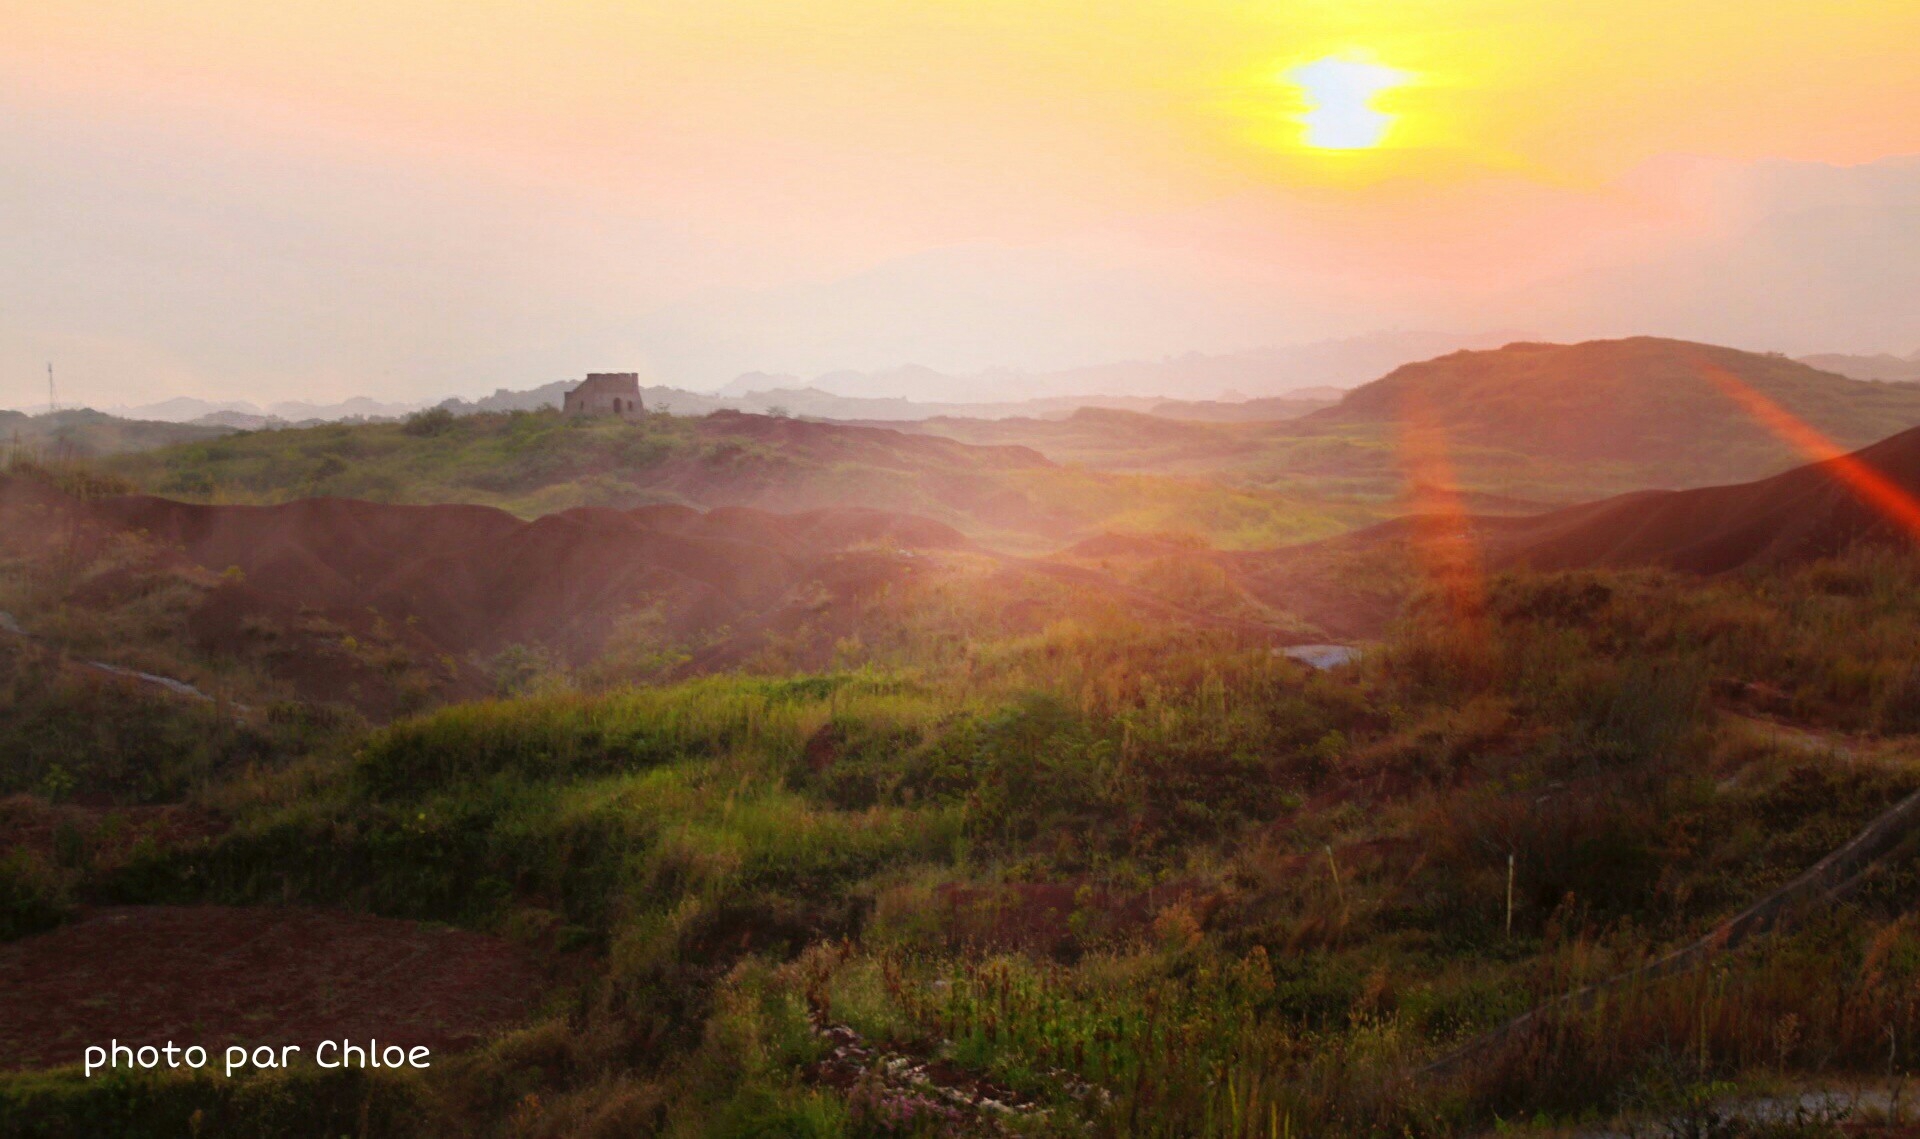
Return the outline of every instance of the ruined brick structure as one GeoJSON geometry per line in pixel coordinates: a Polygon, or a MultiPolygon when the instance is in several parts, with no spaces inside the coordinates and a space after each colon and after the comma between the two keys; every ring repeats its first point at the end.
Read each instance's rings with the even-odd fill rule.
{"type": "Polygon", "coordinates": [[[566,393],[562,409],[564,415],[617,415],[625,417],[637,417],[645,413],[636,373],[590,373],[580,386],[566,393]]]}

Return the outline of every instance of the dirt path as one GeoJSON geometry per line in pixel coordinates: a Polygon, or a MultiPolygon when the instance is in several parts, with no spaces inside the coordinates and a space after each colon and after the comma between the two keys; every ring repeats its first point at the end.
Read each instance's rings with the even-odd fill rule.
{"type": "Polygon", "coordinates": [[[1862,758],[1866,750],[1865,741],[1789,723],[1778,719],[1740,711],[1726,710],[1721,713],[1725,719],[1745,731],[1778,747],[1813,755],[1830,755],[1849,760],[1862,758]]]}
{"type": "MultiPolygon", "coordinates": [[[[204,703],[214,703],[215,699],[191,684],[180,680],[95,660],[68,660],[67,664],[71,667],[108,675],[127,682],[160,689],[174,696],[204,703]]],[[[0,610],[0,634],[32,641],[40,641],[35,635],[27,631],[12,614],[0,610]]],[[[243,705],[229,705],[233,711],[244,714],[249,710],[243,705]]]]}

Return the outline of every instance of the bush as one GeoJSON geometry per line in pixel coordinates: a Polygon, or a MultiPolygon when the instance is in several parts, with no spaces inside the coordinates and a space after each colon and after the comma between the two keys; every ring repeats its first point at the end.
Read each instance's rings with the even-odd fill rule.
{"type": "Polygon", "coordinates": [[[121,1139],[174,1139],[181,1136],[247,1136],[259,1139],[309,1139],[316,1136],[400,1137],[420,1134],[425,1099],[418,1079],[388,1073],[297,1067],[283,1072],[229,1079],[219,1075],[106,1074],[87,1079],[75,1072],[0,1075],[0,1133],[18,1139],[91,1139],[109,1135],[121,1139]]]}
{"type": "Polygon", "coordinates": [[[65,888],[53,870],[24,847],[17,847],[0,858],[0,941],[7,941],[50,928],[63,921],[70,907],[65,888]]]}
{"type": "Polygon", "coordinates": [[[633,692],[620,697],[592,698],[571,694],[457,706],[393,725],[371,736],[355,768],[370,790],[381,797],[413,796],[454,783],[505,774],[523,780],[576,778],[592,774],[639,771],[682,757],[715,755],[756,735],[767,705],[760,692],[730,693],[718,682],[661,692],[633,692]]]}
{"type": "Polygon", "coordinates": [[[14,652],[0,642],[0,795],[30,791],[52,799],[83,797],[119,804],[151,803],[176,799],[222,774],[271,758],[284,759],[303,752],[324,734],[275,724],[260,726],[235,722],[230,712],[216,705],[151,692],[144,687],[104,680],[63,668],[58,658],[37,649],[14,652]]]}
{"type": "Polygon", "coordinates": [[[406,435],[418,437],[430,437],[442,435],[454,428],[457,422],[456,418],[450,409],[443,407],[433,407],[412,414],[406,417],[401,429],[406,435]]]}

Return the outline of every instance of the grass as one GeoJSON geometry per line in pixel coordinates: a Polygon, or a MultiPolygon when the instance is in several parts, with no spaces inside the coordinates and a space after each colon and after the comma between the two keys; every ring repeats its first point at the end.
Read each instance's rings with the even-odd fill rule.
{"type": "Polygon", "coordinates": [[[582,506],[626,508],[652,503],[756,505],[783,511],[852,504],[915,513],[945,521],[988,544],[1019,551],[1051,550],[1074,538],[1110,529],[1149,532],[1178,528],[1196,530],[1223,547],[1253,547],[1329,536],[1381,517],[1377,506],[1334,503],[1306,488],[1234,488],[1201,478],[1111,473],[1081,467],[1010,461],[994,453],[935,449],[927,439],[886,435],[851,442],[762,440],[725,417],[698,419],[656,414],[637,421],[566,418],[550,412],[472,415],[430,424],[343,424],[241,434],[103,460],[107,470],[151,493],[195,501],[271,504],[320,494],[401,503],[467,503],[495,506],[526,518],[582,506]]]}
{"type": "MultiPolygon", "coordinates": [[[[1624,986],[1596,1005],[1568,1008],[1434,1076],[1424,1066],[1535,1004],[1655,958],[1779,886],[1920,784],[1908,730],[1920,569],[1906,556],[1864,552],[1791,572],[1699,583],[1653,572],[1509,577],[1491,582],[1471,624],[1423,602],[1356,667],[1317,674],[1231,636],[1114,620],[970,643],[965,652],[824,673],[714,676],[655,687],[547,691],[270,744],[258,763],[203,765],[174,791],[223,819],[225,829],[106,860],[14,855],[0,883],[17,934],[87,901],[331,904],[493,930],[566,967],[549,1015],[432,1074],[368,1134],[934,1135],[988,1130],[991,1115],[891,1081],[878,1059],[852,1084],[828,1079],[835,1047],[818,1026],[844,1024],[877,1055],[943,1065],[935,1086],[993,1086],[1031,1106],[1001,1120],[1014,1132],[1065,1136],[1468,1135],[1521,1121],[1560,1124],[1630,1112],[1702,1118],[1719,1098],[1795,1077],[1881,1079],[1907,1074],[1920,1021],[1916,864],[1902,849],[1834,908],[1697,972],[1624,986]],[[1751,731],[1762,704],[1794,719],[1801,736],[1751,731]]],[[[45,1131],[125,1102],[199,1102],[206,1089],[155,1086],[124,1102],[53,1075],[0,1080],[0,1110],[45,1131]]],[[[287,1090],[327,1109],[334,1090],[287,1090]]]]}
{"type": "Polygon", "coordinates": [[[654,415],[637,424],[613,420],[567,420],[553,412],[465,416],[423,434],[406,423],[336,424],[289,430],[253,432],[116,459],[113,469],[157,494],[216,501],[280,501],[323,494],[383,501],[428,502],[478,502],[530,515],[578,505],[610,505],[632,490],[606,478],[613,470],[640,470],[669,458],[700,450],[689,420],[654,415]]]}
{"type": "MultiPolygon", "coordinates": [[[[1483,437],[1449,436],[1445,452],[1447,468],[1472,512],[1490,514],[1529,513],[1653,487],[1682,488],[1751,480],[1803,464],[1804,457],[1775,442],[1752,439],[1739,430],[1706,427],[1692,451],[1639,459],[1628,457],[1569,457],[1550,448],[1524,449],[1483,437]]],[[[1303,425],[1288,423],[1264,428],[1247,451],[1223,456],[1204,473],[1227,485],[1346,504],[1354,510],[1394,511],[1409,498],[1410,468],[1398,425],[1374,423],[1303,425]]],[[[1888,433],[1909,423],[1895,416],[1885,421],[1888,433]]],[[[1861,445],[1877,440],[1878,434],[1858,438],[1861,445]]]]}

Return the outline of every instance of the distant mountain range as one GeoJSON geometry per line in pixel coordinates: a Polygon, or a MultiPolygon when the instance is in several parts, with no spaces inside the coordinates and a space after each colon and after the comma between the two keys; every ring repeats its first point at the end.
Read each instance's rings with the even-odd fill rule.
{"type": "Polygon", "coordinates": [[[30,416],[20,412],[0,410],[0,459],[23,458],[56,459],[79,459],[209,440],[228,433],[227,429],[206,425],[132,420],[82,408],[30,416]]]}
{"type": "Polygon", "coordinates": [[[1920,350],[1904,358],[1890,354],[1860,355],[1833,353],[1801,357],[1799,361],[1812,367],[1860,380],[1895,382],[1920,382],[1920,350]]]}
{"type": "MultiPolygon", "coordinates": [[[[1302,402],[1330,402],[1355,385],[1374,379],[1402,364],[1461,349],[1494,347],[1525,337],[1515,333],[1391,332],[1347,339],[1212,355],[1193,353],[1156,360],[1129,361],[1044,372],[997,369],[963,376],[914,365],[872,372],[836,371],[810,378],[750,371],[710,394],[661,385],[642,388],[647,407],[689,416],[725,410],[864,421],[911,421],[943,416],[974,418],[1063,418],[1086,406],[1207,419],[1238,420],[1284,417],[1302,402]]],[[[188,397],[103,409],[123,419],[196,424],[246,430],[352,419],[393,419],[436,405],[460,414],[558,407],[578,379],[563,379],[523,390],[501,389],[475,400],[455,396],[431,405],[357,397],[333,403],[285,401],[263,405],[241,400],[213,401],[188,397]]]]}
{"type": "Polygon", "coordinates": [[[1299,395],[1302,388],[1342,390],[1378,377],[1402,364],[1462,349],[1489,348],[1527,338],[1527,334],[1511,332],[1460,334],[1418,331],[1396,332],[1215,355],[1192,353],[1156,360],[1139,360],[1042,372],[997,369],[958,376],[915,365],[875,372],[835,371],[804,380],[793,375],[747,372],[719,390],[717,395],[739,397],[775,388],[809,387],[837,396],[877,399],[906,398],[968,404],[1080,398],[1094,395],[1164,400],[1237,402],[1270,397],[1313,398],[1299,395]]]}
{"type": "MultiPolygon", "coordinates": [[[[1339,398],[1342,388],[1322,387],[1289,399],[1234,399],[1195,401],[1172,401],[1159,397],[1092,394],[996,402],[930,402],[901,397],[841,396],[814,386],[792,386],[745,390],[733,395],[716,395],[659,385],[641,388],[645,406],[654,411],[696,416],[722,410],[865,422],[907,422],[939,417],[989,419],[1018,418],[1065,418],[1084,406],[1223,420],[1271,418],[1268,405],[1294,404],[1301,399],[1322,403],[1339,398]]],[[[387,403],[361,397],[334,404],[278,403],[265,408],[239,401],[216,402],[183,397],[145,405],[109,409],[109,414],[126,419],[253,430],[348,420],[394,419],[434,406],[461,414],[556,408],[579,380],[571,378],[524,390],[499,389],[492,395],[470,400],[453,396],[434,405],[387,403]]],[[[777,384],[791,378],[756,375],[758,379],[777,384]]]]}
{"type": "MultiPolygon", "coordinates": [[[[907,422],[942,417],[983,419],[1064,418],[1085,407],[1127,410],[1183,418],[1238,420],[1288,417],[1310,404],[1335,401],[1348,388],[1380,376],[1401,364],[1463,349],[1496,347],[1522,337],[1512,333],[1455,334],[1427,332],[1399,332],[1219,355],[1193,353],[1151,361],[1131,361],[1045,372],[998,369],[963,376],[914,365],[872,372],[838,371],[810,377],[760,372],[744,373],[714,393],[697,393],[664,386],[642,388],[647,407],[682,414],[701,414],[724,409],[828,419],[907,422]]],[[[525,391],[502,390],[478,400],[451,399],[440,404],[458,413],[558,407],[564,392],[578,381],[561,381],[525,391]]]]}
{"type": "MultiPolygon", "coordinates": [[[[665,386],[651,386],[640,389],[647,409],[681,415],[703,415],[722,410],[836,420],[904,422],[943,416],[996,419],[1016,417],[1063,418],[1086,406],[1150,411],[1163,401],[1156,399],[1092,395],[1075,398],[1037,399],[1003,403],[935,403],[896,398],[838,396],[815,387],[789,387],[747,391],[730,396],[697,393],[665,386]]],[[[579,383],[568,379],[525,391],[502,390],[477,400],[449,399],[438,405],[459,414],[560,407],[564,393],[579,383]]]]}
{"type": "Polygon", "coordinates": [[[425,404],[385,402],[365,397],[356,397],[330,404],[319,404],[303,401],[282,401],[263,406],[244,401],[210,401],[189,397],[177,397],[155,403],[102,409],[109,414],[125,419],[177,423],[194,423],[250,429],[277,423],[283,424],[350,419],[394,418],[422,408],[425,404]]]}

